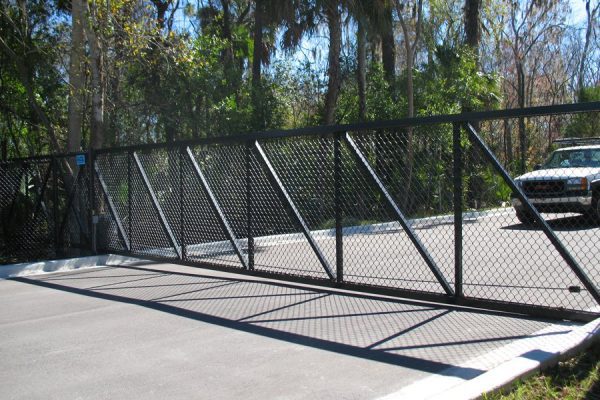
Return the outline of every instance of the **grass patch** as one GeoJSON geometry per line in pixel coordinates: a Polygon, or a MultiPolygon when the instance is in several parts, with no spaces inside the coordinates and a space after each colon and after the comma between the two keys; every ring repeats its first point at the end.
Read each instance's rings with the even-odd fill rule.
{"type": "Polygon", "coordinates": [[[511,400],[548,399],[583,400],[600,400],[600,343],[596,343],[591,347],[575,357],[560,363],[556,366],[518,382],[506,393],[495,393],[484,395],[483,400],[511,400]]]}

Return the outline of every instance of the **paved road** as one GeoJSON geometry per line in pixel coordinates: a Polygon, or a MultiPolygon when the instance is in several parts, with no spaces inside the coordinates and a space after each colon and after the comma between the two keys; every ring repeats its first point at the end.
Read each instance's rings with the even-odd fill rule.
{"type": "Polygon", "coordinates": [[[346,295],[304,286],[287,285],[262,279],[161,264],[133,268],[108,267],[0,281],[0,398],[15,399],[151,399],[230,398],[261,399],[279,398],[292,399],[363,399],[380,397],[433,374],[469,379],[527,350],[516,343],[537,338],[562,337],[576,324],[552,325],[548,322],[515,318],[492,313],[470,312],[423,303],[346,295]],[[513,354],[505,345],[518,350],[513,354]]]}
{"type": "MultiPolygon", "coordinates": [[[[588,310],[596,307],[596,303],[542,231],[538,229],[528,228],[519,223],[512,210],[502,210],[485,215],[465,220],[463,231],[463,266],[464,292],[466,296],[580,310],[588,310]]],[[[442,287],[399,225],[386,224],[384,229],[375,229],[366,233],[364,228],[348,229],[344,238],[344,275],[345,281],[406,289],[443,293],[442,287]]],[[[300,234],[257,239],[255,265],[258,270],[327,278],[322,266],[304,237],[300,234]]],[[[549,215],[548,219],[565,246],[577,260],[593,282],[600,286],[600,230],[578,215],[549,215]]],[[[414,227],[416,233],[450,284],[454,286],[454,227],[447,216],[415,222],[414,227]]],[[[239,261],[227,243],[205,247],[192,246],[187,250],[191,258],[240,267],[239,261]]],[[[314,236],[331,269],[335,271],[335,238],[331,231],[315,231],[314,236]]]]}

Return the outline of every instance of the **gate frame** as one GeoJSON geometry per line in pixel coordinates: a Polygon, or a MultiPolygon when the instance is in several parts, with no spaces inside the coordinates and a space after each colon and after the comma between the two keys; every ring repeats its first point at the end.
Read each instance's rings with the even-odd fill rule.
{"type": "MultiPolygon", "coordinates": [[[[553,319],[567,319],[588,322],[598,317],[599,313],[463,296],[462,283],[462,226],[463,222],[462,185],[461,179],[463,171],[461,133],[465,129],[472,143],[482,150],[487,159],[526,206],[538,219],[540,226],[560,255],[597,303],[600,304],[600,292],[574,259],[551,228],[534,208],[471,126],[474,122],[589,112],[600,112],[600,102],[589,102],[535,107],[410,118],[354,124],[322,126],[289,130],[264,131],[241,135],[207,138],[168,143],[146,144],[94,150],[89,152],[90,176],[90,197],[92,208],[90,216],[96,216],[94,178],[98,178],[103,196],[107,199],[112,217],[116,221],[119,234],[125,245],[125,251],[110,251],[116,254],[135,255],[139,257],[153,260],[174,262],[172,258],[136,254],[133,248],[131,226],[131,190],[128,191],[129,231],[128,236],[115,211],[96,162],[97,155],[124,151],[128,158],[128,184],[131,188],[131,175],[134,161],[139,170],[140,163],[135,152],[161,148],[178,148],[182,157],[189,146],[216,144],[243,144],[246,149],[246,219],[248,242],[248,255],[246,260],[240,250],[236,252],[246,269],[233,268],[204,261],[192,262],[186,259],[184,245],[179,250],[175,239],[174,247],[179,257],[175,262],[186,265],[329,287],[336,287],[374,294],[389,295],[446,304],[450,304],[553,319]],[[435,293],[345,282],[343,278],[343,255],[342,212],[340,207],[342,170],[341,161],[341,148],[343,144],[356,151],[349,140],[348,132],[358,135],[371,131],[385,129],[397,129],[440,124],[451,124],[453,131],[452,139],[454,196],[454,228],[455,250],[454,262],[455,282],[454,291],[444,279],[440,280],[434,264],[428,264],[447,294],[435,293]],[[296,137],[317,139],[324,138],[333,138],[334,182],[336,248],[336,263],[334,272],[324,257],[319,257],[320,251],[302,217],[259,144],[259,141],[296,137]],[[327,273],[329,279],[287,275],[254,270],[254,239],[252,229],[252,175],[251,158],[254,154],[276,191],[303,232],[327,273]]],[[[26,162],[41,159],[74,156],[79,152],[60,155],[13,159],[2,163],[26,162]]],[[[395,216],[403,220],[403,214],[390,197],[384,194],[390,207],[395,208],[395,216]]],[[[375,175],[369,174],[380,191],[386,192],[385,188],[375,175]]],[[[369,167],[367,161],[354,151],[363,167],[369,167]]],[[[150,186],[144,182],[151,195],[155,208],[157,202],[150,186]]],[[[416,248],[423,251],[413,237],[409,234],[416,248]]],[[[427,262],[427,252],[420,252],[427,262]]],[[[90,246],[95,251],[95,239],[90,246]]],[[[184,186],[180,176],[179,185],[184,186]]],[[[165,220],[160,222],[165,229],[165,220]]],[[[227,237],[235,242],[235,237],[227,237]]],[[[158,213],[162,215],[159,204],[158,213]]],[[[95,224],[91,224],[92,233],[95,224]]]]}

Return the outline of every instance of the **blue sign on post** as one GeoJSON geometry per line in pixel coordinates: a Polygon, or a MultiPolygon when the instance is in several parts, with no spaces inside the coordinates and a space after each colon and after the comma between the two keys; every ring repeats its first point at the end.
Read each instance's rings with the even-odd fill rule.
{"type": "Polygon", "coordinates": [[[85,165],[86,161],[85,156],[85,154],[79,154],[81,155],[76,155],[75,160],[76,158],[76,165],[79,166],[85,165]]]}

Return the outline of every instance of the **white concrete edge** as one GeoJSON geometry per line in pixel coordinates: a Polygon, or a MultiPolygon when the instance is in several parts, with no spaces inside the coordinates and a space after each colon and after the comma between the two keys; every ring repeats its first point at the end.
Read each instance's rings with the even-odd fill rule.
{"type": "Polygon", "coordinates": [[[125,265],[137,263],[142,261],[138,258],[109,254],[107,255],[101,255],[54,260],[4,265],[0,266],[0,279],[37,275],[50,273],[63,272],[97,267],[101,267],[117,263],[121,265],[125,265]]]}
{"type": "Polygon", "coordinates": [[[463,364],[462,367],[469,367],[475,368],[486,358],[491,358],[506,351],[508,359],[485,372],[471,379],[460,377],[460,373],[453,374],[451,370],[459,371],[461,367],[454,367],[439,373],[431,377],[420,380],[394,393],[384,396],[379,400],[465,400],[480,399],[484,394],[508,388],[518,380],[526,377],[542,369],[553,365],[582,351],[595,341],[600,339],[600,318],[585,325],[575,327],[567,334],[547,335],[550,332],[566,328],[568,324],[557,324],[547,327],[531,335],[544,334],[549,336],[521,339],[463,364]],[[520,350],[519,354],[509,355],[516,350],[520,350]]]}

